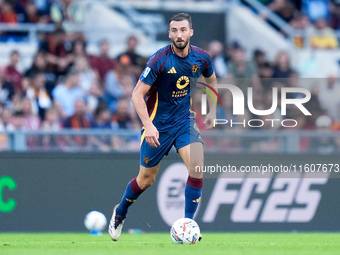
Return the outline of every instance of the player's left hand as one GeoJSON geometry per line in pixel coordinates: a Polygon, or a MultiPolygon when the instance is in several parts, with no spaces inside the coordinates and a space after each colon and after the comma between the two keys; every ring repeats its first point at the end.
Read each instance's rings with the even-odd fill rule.
{"type": "Polygon", "coordinates": [[[205,125],[205,129],[212,129],[214,124],[214,120],[216,119],[216,114],[212,112],[209,112],[206,116],[203,122],[205,125]]]}

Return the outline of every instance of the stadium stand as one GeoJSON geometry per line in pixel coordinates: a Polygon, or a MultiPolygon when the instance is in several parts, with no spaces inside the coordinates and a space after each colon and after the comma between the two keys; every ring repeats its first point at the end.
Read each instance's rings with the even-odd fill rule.
{"type": "MultiPolygon", "coordinates": [[[[138,11],[130,1],[96,1],[47,1],[13,1],[5,0],[0,3],[0,37],[2,44],[6,46],[6,52],[0,52],[0,132],[15,132],[1,136],[1,148],[5,150],[16,148],[52,148],[63,151],[68,143],[74,149],[84,147],[84,136],[92,134],[85,131],[74,137],[68,134],[36,135],[34,139],[24,145],[16,130],[53,132],[61,132],[66,129],[93,128],[93,137],[87,148],[100,151],[123,150],[138,150],[138,132],[140,125],[130,100],[131,93],[153,49],[168,42],[157,41],[157,33],[150,30],[150,25],[167,23],[158,16],[146,23],[150,15],[138,11]],[[105,26],[92,38],[93,29],[84,14],[91,6],[93,13],[102,11],[103,15],[113,21],[121,20],[112,36],[107,34],[105,26]],[[100,136],[102,129],[113,132],[123,131],[123,136],[117,135],[111,140],[108,134],[100,136]],[[113,37],[122,30],[126,32],[118,39],[113,37]],[[143,47],[152,39],[151,47],[143,47]],[[131,131],[130,137],[126,136],[125,130],[131,131]]],[[[310,105],[313,117],[303,116],[291,108],[286,118],[295,117],[302,121],[294,129],[319,131],[320,125],[319,116],[329,116],[327,128],[336,130],[340,119],[339,83],[337,79],[340,54],[338,47],[340,4],[336,1],[292,1],[287,0],[259,1],[248,0],[244,1],[210,1],[211,6],[227,8],[231,19],[228,40],[223,41],[213,40],[203,45],[212,57],[218,76],[222,82],[228,79],[237,83],[237,79],[245,79],[239,84],[246,94],[248,86],[254,88],[254,105],[260,109],[268,109],[271,105],[271,91],[273,87],[303,87],[312,90],[310,105]],[[320,74],[324,79],[314,79],[312,83],[303,80],[318,67],[312,65],[322,59],[332,61],[328,70],[321,69],[320,74]],[[245,31],[251,31],[253,40],[246,40],[246,35],[242,35],[235,22],[241,21],[245,31]],[[266,36],[262,31],[269,31],[266,36]]],[[[261,132],[269,129],[265,125],[253,133],[255,138],[229,137],[219,145],[234,151],[289,151],[290,146],[296,151],[309,151],[312,140],[301,136],[298,142],[292,142],[292,138],[262,136],[261,132]]],[[[230,94],[222,93],[224,105],[218,108],[219,118],[235,118],[231,113],[230,94]]],[[[201,120],[199,102],[195,102],[197,118],[201,120]]],[[[225,126],[218,130],[231,132],[238,129],[225,126]]],[[[271,118],[285,119],[275,112],[271,118]]],[[[277,132],[288,129],[278,125],[277,132]]],[[[248,118],[264,118],[249,114],[248,118]]],[[[164,1],[164,5],[172,5],[171,1],[164,1]]],[[[255,128],[247,127],[248,132],[255,128]]],[[[194,98],[200,99],[200,94],[194,98]]]]}

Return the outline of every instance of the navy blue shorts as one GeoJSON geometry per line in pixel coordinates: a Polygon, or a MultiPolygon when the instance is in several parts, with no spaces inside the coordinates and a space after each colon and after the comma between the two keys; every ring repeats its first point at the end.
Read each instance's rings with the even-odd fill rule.
{"type": "Polygon", "coordinates": [[[177,151],[181,148],[192,143],[199,142],[203,143],[203,139],[202,141],[199,130],[194,118],[190,118],[190,124],[189,122],[181,126],[172,128],[172,129],[166,132],[159,132],[159,139],[160,145],[156,148],[152,147],[148,144],[144,138],[143,134],[145,131],[143,128],[142,133],[142,137],[140,153],[140,164],[145,167],[152,167],[158,165],[164,156],[168,155],[168,154],[173,144],[177,151]]]}

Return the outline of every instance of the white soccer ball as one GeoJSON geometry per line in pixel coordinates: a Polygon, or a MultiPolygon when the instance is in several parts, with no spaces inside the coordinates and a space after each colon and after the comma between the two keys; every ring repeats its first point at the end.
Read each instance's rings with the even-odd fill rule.
{"type": "Polygon", "coordinates": [[[172,239],[173,242],[177,244],[195,244],[197,241],[200,235],[200,229],[198,225],[194,220],[187,218],[181,218],[177,220],[173,223],[173,224],[170,231],[170,235],[172,239]]]}
{"type": "Polygon", "coordinates": [[[102,231],[106,228],[107,222],[107,220],[104,214],[98,211],[90,211],[86,216],[84,222],[85,227],[90,231],[102,231]]]}

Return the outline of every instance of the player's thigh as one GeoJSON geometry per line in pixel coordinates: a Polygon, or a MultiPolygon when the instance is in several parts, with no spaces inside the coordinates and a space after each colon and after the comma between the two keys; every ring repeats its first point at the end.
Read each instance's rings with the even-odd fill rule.
{"type": "Polygon", "coordinates": [[[203,144],[200,142],[196,142],[185,146],[179,149],[178,152],[188,169],[189,173],[190,176],[194,178],[203,178],[203,173],[199,170],[203,169],[204,157],[203,144]]]}
{"type": "Polygon", "coordinates": [[[140,188],[143,189],[151,185],[154,181],[158,172],[159,168],[159,163],[158,165],[151,167],[145,167],[141,165],[140,166],[139,174],[138,174],[137,178],[137,182],[140,188]]]}

